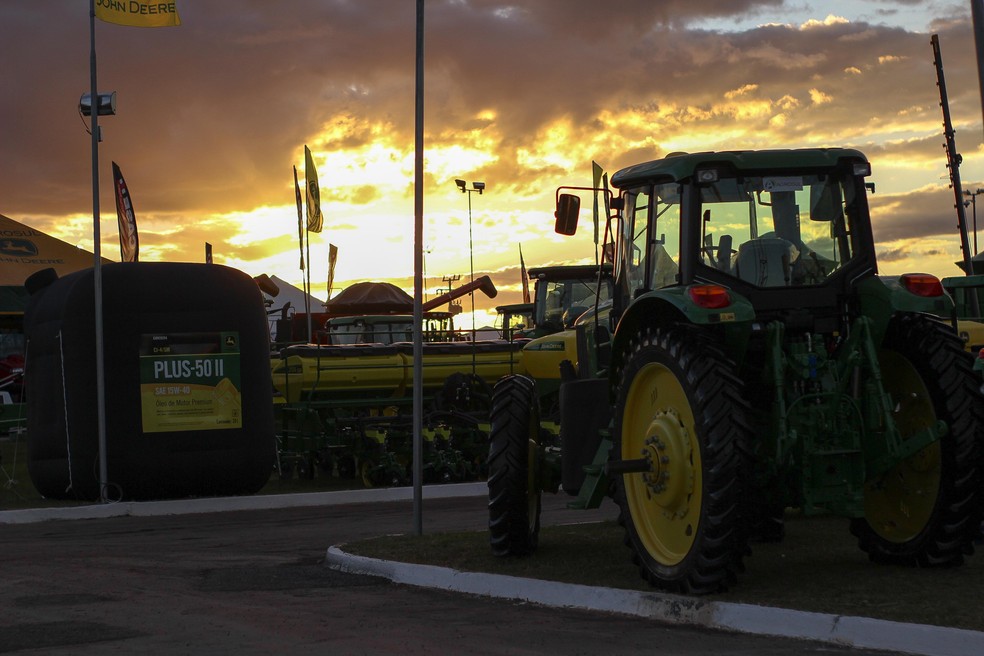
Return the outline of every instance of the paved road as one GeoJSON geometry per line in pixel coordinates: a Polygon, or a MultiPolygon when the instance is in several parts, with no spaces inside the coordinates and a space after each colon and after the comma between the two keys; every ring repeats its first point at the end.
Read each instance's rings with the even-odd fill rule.
{"type": "MultiPolygon", "coordinates": [[[[787,655],[813,653],[885,654],[881,652],[839,650],[804,642],[669,627],[656,622],[588,612],[547,608],[397,585],[382,579],[334,572],[321,565],[328,546],[382,534],[412,532],[412,506],[408,501],[151,517],[125,517],[0,525],[0,653],[89,654],[319,654],[661,654],[787,655]]],[[[427,500],[424,505],[424,532],[483,528],[486,521],[484,497],[427,500]]],[[[543,522],[549,524],[612,516],[610,504],[591,514],[563,509],[566,498],[546,496],[543,522]]]]}

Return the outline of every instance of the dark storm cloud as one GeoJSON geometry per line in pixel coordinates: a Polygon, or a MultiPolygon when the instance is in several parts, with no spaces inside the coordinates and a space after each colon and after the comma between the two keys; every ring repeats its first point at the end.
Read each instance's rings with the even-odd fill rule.
{"type": "Polygon", "coordinates": [[[906,249],[899,248],[897,249],[889,249],[879,250],[877,253],[877,258],[879,262],[883,263],[901,261],[907,259],[910,255],[906,249]]]}
{"type": "MultiPolygon", "coordinates": [[[[876,242],[890,242],[898,240],[913,240],[917,242],[920,238],[941,237],[950,237],[957,233],[958,220],[954,192],[948,188],[928,187],[903,194],[888,195],[874,194],[869,201],[871,207],[873,231],[876,242]]],[[[971,221],[971,212],[969,207],[966,211],[967,222],[971,221]]]]}
{"type": "MultiPolygon", "coordinates": [[[[560,117],[567,117],[583,136],[599,131],[599,112],[633,110],[653,120],[623,131],[609,153],[600,153],[611,168],[661,154],[659,146],[634,145],[630,155],[619,144],[744,126],[752,129],[759,145],[810,144],[829,135],[849,135],[853,144],[864,144],[866,128],[906,112],[924,121],[939,110],[928,35],[863,24],[836,24],[801,30],[793,26],[768,26],[730,35],[687,27],[699,18],[751,15],[782,21],[780,0],[623,1],[614,6],[589,0],[546,0],[511,4],[489,0],[427,2],[425,55],[429,144],[452,143],[467,129],[494,133],[500,162],[484,171],[507,189],[533,183],[517,164],[515,151],[560,117]],[[725,94],[749,85],[740,98],[768,102],[773,111],[752,118],[718,109],[725,94]],[[780,130],[768,121],[785,103],[796,102],[795,115],[780,130]],[[830,100],[811,104],[813,88],[830,100]],[[476,118],[482,110],[494,111],[494,121],[476,118]]],[[[106,182],[111,159],[122,165],[139,213],[174,212],[190,217],[293,202],[290,173],[306,140],[318,151],[356,147],[379,138],[367,125],[386,122],[392,142],[409,150],[413,142],[414,3],[393,0],[337,1],[293,0],[288,3],[250,1],[181,3],[182,27],[144,30],[96,23],[99,89],[117,91],[119,115],[102,119],[101,173],[106,182]],[[342,115],[366,120],[332,143],[318,143],[314,135],[342,115]]],[[[0,7],[0,51],[6,63],[0,81],[0,120],[6,129],[1,143],[0,210],[15,217],[91,211],[89,139],[75,107],[89,84],[88,16],[84,3],[39,0],[0,7]]],[[[972,79],[973,48],[947,46],[971,40],[967,21],[947,26],[943,39],[948,74],[956,80],[972,79]]],[[[954,83],[950,98],[958,115],[979,102],[976,86],[954,83]]]]}

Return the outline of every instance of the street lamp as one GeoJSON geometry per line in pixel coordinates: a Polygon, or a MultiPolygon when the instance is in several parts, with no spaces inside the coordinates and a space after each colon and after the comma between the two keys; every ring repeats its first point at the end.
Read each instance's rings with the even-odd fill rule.
{"type": "MultiPolygon", "coordinates": [[[[973,228],[973,247],[974,253],[976,256],[978,252],[977,239],[976,210],[976,196],[980,194],[984,193],[984,189],[979,188],[974,191],[966,190],[962,193],[970,198],[969,202],[972,206],[973,228]]],[[[964,206],[968,205],[968,201],[964,201],[964,206]]]]}
{"type": "MultiPolygon", "coordinates": [[[[474,282],[473,250],[472,231],[472,212],[471,193],[476,192],[481,196],[486,186],[484,182],[472,182],[472,189],[467,188],[467,184],[465,180],[461,179],[455,179],[455,183],[460,191],[468,195],[469,240],[470,268],[470,282],[474,282]]],[[[471,301],[472,329],[472,342],[476,342],[474,291],[469,294],[471,301]]]]}
{"type": "Polygon", "coordinates": [[[90,5],[90,93],[81,95],[78,106],[80,114],[90,118],[89,132],[91,144],[93,213],[93,248],[94,322],[96,397],[97,413],[96,417],[97,427],[99,470],[99,498],[101,503],[108,503],[108,471],[106,423],[106,402],[105,381],[103,299],[101,259],[101,241],[98,164],[98,145],[101,140],[101,130],[98,123],[98,117],[116,115],[116,92],[98,93],[97,88],[95,44],[95,14],[90,5]]]}
{"type": "MultiPolygon", "coordinates": [[[[97,93],[96,109],[99,116],[116,114],[116,99],[117,93],[115,91],[107,93],[97,93]]],[[[79,105],[79,111],[84,116],[91,116],[92,110],[92,93],[86,93],[81,95],[79,105]]]]}

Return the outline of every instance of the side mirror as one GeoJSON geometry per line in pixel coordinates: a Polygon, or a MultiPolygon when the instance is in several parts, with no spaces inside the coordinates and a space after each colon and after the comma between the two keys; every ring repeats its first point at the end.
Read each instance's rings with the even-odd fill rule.
{"type": "Polygon", "coordinates": [[[576,195],[564,193],[559,195],[555,212],[555,232],[559,234],[570,236],[575,235],[576,231],[580,206],[580,198],[576,195]]]}

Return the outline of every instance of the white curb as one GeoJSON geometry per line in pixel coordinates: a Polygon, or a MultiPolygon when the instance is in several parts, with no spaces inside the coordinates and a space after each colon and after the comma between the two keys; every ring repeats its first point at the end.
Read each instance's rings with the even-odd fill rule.
{"type": "Polygon", "coordinates": [[[980,656],[984,642],[984,632],[897,622],[697,599],[662,593],[621,590],[492,574],[462,572],[449,568],[387,561],[348,554],[335,545],[327,549],[325,565],[333,569],[353,573],[380,576],[397,583],[526,602],[555,607],[610,612],[652,619],[673,624],[696,626],[744,633],[810,640],[858,648],[889,650],[923,656],[980,656]]]}

